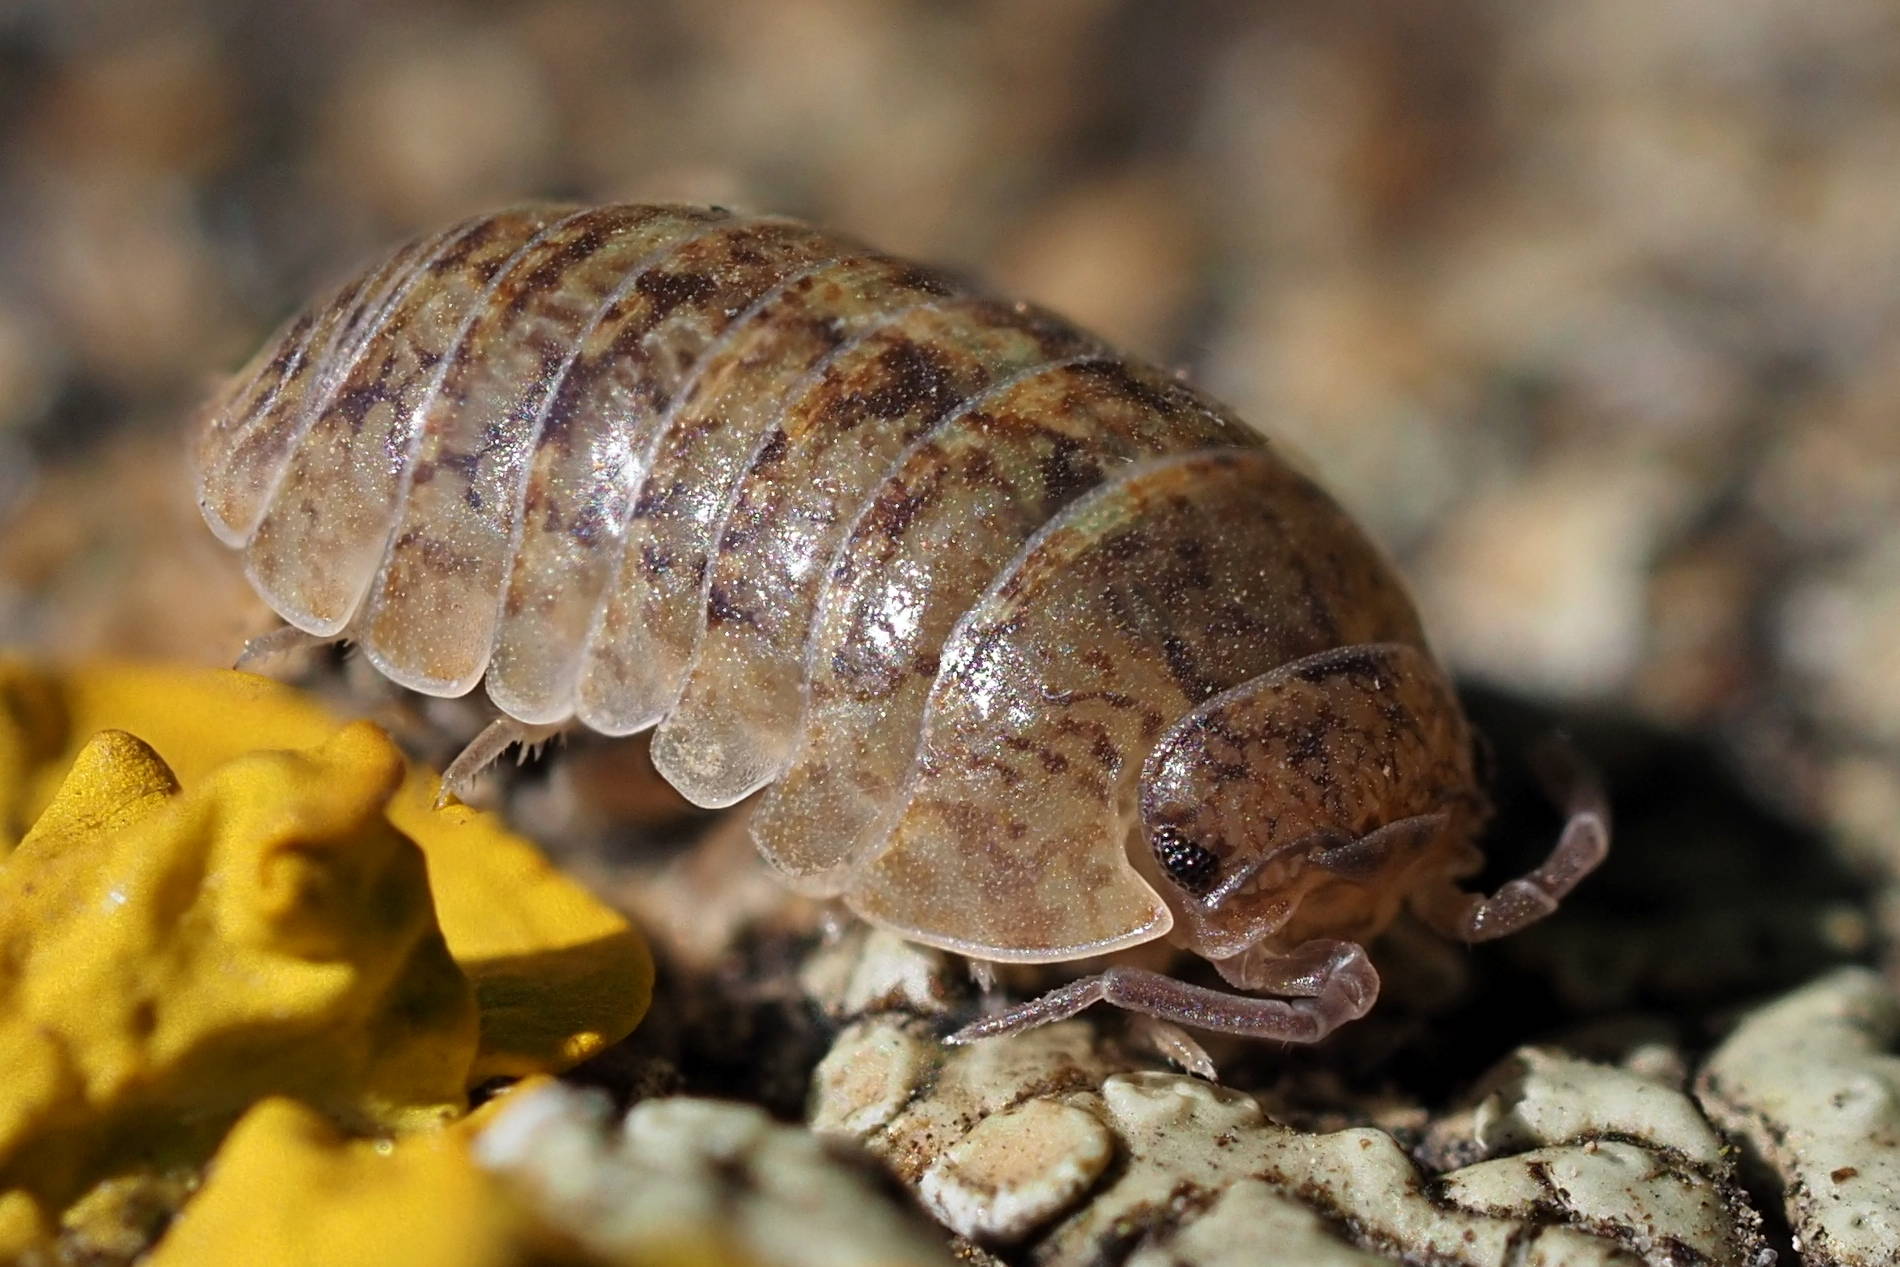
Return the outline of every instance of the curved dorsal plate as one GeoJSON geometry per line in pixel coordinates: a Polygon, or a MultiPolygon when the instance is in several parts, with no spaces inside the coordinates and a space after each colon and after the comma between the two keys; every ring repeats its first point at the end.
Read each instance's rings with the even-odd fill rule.
{"type": "Polygon", "coordinates": [[[1353,642],[1419,640],[1412,606],[1377,552],[1325,494],[1267,450],[1220,450],[1142,463],[1070,506],[1027,545],[946,642],[909,787],[883,848],[858,868],[845,895],[854,911],[913,939],[992,959],[1056,962],[1153,940],[1172,927],[1171,912],[1128,860],[1127,836],[1138,829],[1136,790],[1143,759],[1164,728],[1199,702],[1294,659],[1353,642]]]}
{"type": "Polygon", "coordinates": [[[1048,364],[919,439],[867,500],[830,570],[807,652],[807,696],[798,749],[784,776],[767,789],[752,822],[753,837],[776,868],[809,891],[835,895],[847,883],[850,863],[877,843],[870,835],[902,796],[942,648],[957,623],[1036,532],[1069,504],[1137,462],[1169,454],[1260,442],[1257,435],[1163,373],[1110,358],[1048,364]]]}

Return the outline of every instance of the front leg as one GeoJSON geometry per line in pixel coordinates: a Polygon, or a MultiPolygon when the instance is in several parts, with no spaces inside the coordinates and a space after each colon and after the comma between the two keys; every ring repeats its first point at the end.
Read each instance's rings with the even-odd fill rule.
{"type": "Polygon", "coordinates": [[[1467,942],[1487,941],[1513,933],[1553,913],[1561,899],[1606,858],[1610,842],[1610,817],[1606,794],[1594,769],[1567,741],[1553,738],[1533,752],[1533,763],[1550,796],[1565,810],[1566,822],[1558,840],[1542,864],[1489,895],[1466,892],[1448,883],[1414,901],[1421,919],[1440,933],[1467,942]]]}
{"type": "Polygon", "coordinates": [[[1011,1008],[971,1023],[947,1037],[946,1042],[964,1044],[983,1038],[1016,1033],[1075,1015],[1098,1001],[1194,1029],[1289,1042],[1316,1042],[1340,1025],[1363,1016],[1377,998],[1380,981],[1363,948],[1354,942],[1310,942],[1285,957],[1286,971],[1278,972],[1270,958],[1249,966],[1249,978],[1302,997],[1268,998],[1240,995],[1185,983],[1145,969],[1118,966],[1076,981],[1011,1008]]]}

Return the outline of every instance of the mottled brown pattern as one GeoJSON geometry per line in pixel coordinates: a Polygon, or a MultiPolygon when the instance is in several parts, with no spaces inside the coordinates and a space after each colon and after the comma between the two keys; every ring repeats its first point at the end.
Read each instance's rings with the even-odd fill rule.
{"type": "Polygon", "coordinates": [[[895,823],[879,851],[855,867],[844,896],[854,910],[922,941],[1029,961],[1071,958],[1151,939],[1169,929],[1174,919],[1152,885],[1132,866],[1127,845],[1141,830],[1134,810],[1142,762],[1162,728],[1208,696],[1340,643],[1420,641],[1416,619],[1376,555],[1334,506],[1306,502],[1309,483],[1265,450],[1232,449],[1145,461],[1068,507],[1016,558],[948,639],[926,711],[918,758],[895,823]],[[1324,567],[1329,589],[1316,606],[1308,600],[1308,572],[1324,567]],[[1297,518],[1275,513],[1291,504],[1305,508],[1297,518]],[[1027,891],[1013,877],[1037,876],[1027,891]]]}
{"type": "Polygon", "coordinates": [[[554,448],[544,424],[571,351],[603,311],[636,325],[644,322],[621,289],[625,278],[647,276],[660,260],[679,257],[723,222],[704,213],[660,208],[597,208],[564,219],[508,263],[493,281],[492,297],[447,351],[409,458],[394,538],[387,550],[358,626],[365,653],[383,673],[411,688],[451,693],[472,688],[488,667],[510,563],[525,538],[547,529],[552,503],[536,502],[526,480],[536,455],[554,448]]]}
{"type": "Polygon", "coordinates": [[[653,725],[675,701],[704,620],[706,566],[732,489],[743,474],[763,435],[777,424],[787,400],[824,364],[902,312],[944,299],[952,290],[944,276],[889,257],[847,251],[833,263],[795,277],[733,323],[721,345],[709,353],[657,432],[615,577],[596,619],[575,704],[585,724],[608,733],[629,733],[653,725]]]}
{"type": "Polygon", "coordinates": [[[618,303],[618,332],[606,316],[569,351],[565,374],[551,393],[525,489],[488,680],[489,693],[508,713],[525,719],[556,722],[573,715],[575,694],[595,616],[622,551],[629,517],[672,401],[736,320],[785,281],[836,257],[841,244],[800,224],[774,220],[736,223],[686,242],[635,273],[630,296],[618,303]]]}
{"type": "Polygon", "coordinates": [[[247,572],[264,597],[289,621],[318,634],[336,633],[350,625],[384,556],[422,412],[437,395],[446,355],[485,309],[496,273],[568,210],[534,207],[492,216],[458,233],[430,267],[403,269],[393,294],[359,338],[337,349],[312,369],[318,383],[288,462],[268,496],[268,509],[245,545],[247,572]]]}
{"type": "Polygon", "coordinates": [[[1033,533],[1069,502],[1129,462],[1170,452],[1264,443],[1256,433],[1161,373],[1118,360],[1061,361],[1017,380],[916,441],[873,490],[832,563],[811,635],[801,747],[754,817],[754,835],[776,864],[813,887],[843,883],[842,865],[870,842],[860,840],[901,791],[916,745],[884,743],[880,736],[915,734],[938,666],[938,652],[952,627],[1033,533]]]}
{"type": "Polygon", "coordinates": [[[201,419],[198,463],[201,474],[200,500],[209,523],[225,543],[241,547],[256,528],[304,430],[322,403],[318,398],[334,390],[340,369],[353,361],[368,331],[380,324],[395,301],[412,289],[416,264],[425,265],[473,230],[468,221],[435,237],[407,244],[370,272],[348,282],[297,317],[256,358],[211,404],[201,419]]]}
{"type": "Polygon", "coordinates": [[[1408,599],[1375,550],[1329,499],[1244,425],[1167,374],[1125,360],[1061,319],[790,222],[677,207],[522,207],[418,239],[294,319],[208,409],[199,442],[204,513],[278,611],[308,631],[357,637],[389,677],[438,695],[464,692],[486,674],[491,697],[513,717],[625,733],[657,723],[655,764],[693,799],[722,804],[783,773],[756,820],[759,843],[791,880],[914,938],[995,959],[1062,960],[1175,934],[1237,979],[1274,980],[1258,956],[1300,940],[1374,932],[1411,893],[1458,875],[1478,816],[1462,716],[1428,653],[1408,599]]]}
{"type": "Polygon", "coordinates": [[[1094,341],[1044,312],[985,299],[964,299],[915,308],[832,360],[803,392],[789,399],[778,424],[766,434],[731,495],[708,576],[707,624],[680,699],[653,739],[655,766],[692,799],[705,804],[730,804],[777,775],[789,755],[799,715],[806,641],[825,566],[867,495],[911,439],[964,409],[994,385],[1045,364],[1100,349],[1094,341]]]}

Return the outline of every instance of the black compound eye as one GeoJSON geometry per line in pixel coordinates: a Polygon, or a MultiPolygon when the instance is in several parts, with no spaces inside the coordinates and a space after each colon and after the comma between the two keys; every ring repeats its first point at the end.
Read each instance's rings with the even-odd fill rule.
{"type": "Polygon", "coordinates": [[[1174,827],[1162,826],[1153,831],[1152,842],[1156,857],[1164,871],[1187,892],[1198,894],[1210,888],[1221,866],[1218,857],[1209,850],[1188,838],[1174,827]]]}

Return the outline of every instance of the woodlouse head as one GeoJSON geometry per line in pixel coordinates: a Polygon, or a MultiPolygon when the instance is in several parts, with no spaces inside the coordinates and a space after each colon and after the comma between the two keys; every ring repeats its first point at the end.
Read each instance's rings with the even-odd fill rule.
{"type": "Polygon", "coordinates": [[[1217,962],[1268,942],[1292,944],[1311,937],[1365,937],[1378,932],[1419,885],[1443,880],[1469,865],[1469,840],[1483,811],[1471,767],[1467,725],[1449,683],[1422,650],[1397,643],[1327,651],[1212,698],[1162,736],[1144,770],[1142,807],[1152,877],[1177,912],[1177,929],[1191,948],[1217,962]]]}

